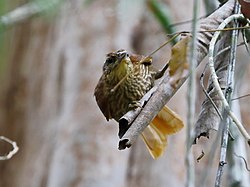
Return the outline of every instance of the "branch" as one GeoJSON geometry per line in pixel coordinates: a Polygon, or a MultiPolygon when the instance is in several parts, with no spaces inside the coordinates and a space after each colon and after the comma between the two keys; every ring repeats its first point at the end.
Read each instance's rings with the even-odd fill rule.
{"type": "Polygon", "coordinates": [[[121,139],[126,132],[130,126],[129,126],[140,113],[143,108],[144,107],[146,103],[150,98],[156,90],[158,86],[155,86],[149,90],[143,97],[139,102],[140,106],[135,109],[128,112],[119,120],[119,131],[118,135],[121,139]]]}
{"type": "Polygon", "coordinates": [[[194,0],[193,9],[193,13],[192,34],[192,40],[190,46],[189,57],[188,62],[189,60],[189,75],[190,77],[188,83],[188,88],[190,89],[187,93],[187,99],[188,109],[187,118],[186,139],[186,153],[185,157],[186,169],[186,187],[194,187],[195,185],[195,177],[194,160],[193,155],[191,150],[191,146],[193,141],[193,125],[195,121],[195,114],[196,92],[196,75],[197,57],[196,59],[197,53],[197,41],[196,43],[197,37],[198,25],[197,21],[198,7],[198,0],[194,0]]]}
{"type": "MultiPolygon", "coordinates": [[[[157,87],[157,89],[150,99],[143,102],[147,103],[144,108],[140,111],[139,115],[133,120],[132,124],[125,120],[124,121],[129,128],[126,132],[121,138],[119,145],[119,149],[124,149],[131,146],[147,126],[158,113],[188,78],[188,73],[185,73],[178,81],[172,82],[170,75],[166,75],[157,87]]],[[[232,14],[235,0],[229,0],[226,4],[209,16],[201,22],[200,27],[203,31],[217,28],[220,23],[226,18],[232,14]]],[[[206,32],[200,32],[197,37],[198,41],[197,46],[197,66],[207,54],[208,50],[209,43],[212,37],[212,33],[206,32]]]]}
{"type": "Polygon", "coordinates": [[[16,142],[13,141],[3,136],[0,136],[0,140],[1,140],[8,143],[12,145],[13,149],[6,155],[4,156],[0,156],[0,160],[6,160],[10,159],[18,152],[19,148],[16,143],[16,142]]]}
{"type": "Polygon", "coordinates": [[[234,154],[235,156],[243,160],[245,165],[245,169],[249,172],[250,172],[250,170],[247,163],[246,159],[242,156],[238,155],[235,153],[234,154]]]}
{"type": "MultiPolygon", "coordinates": [[[[233,30],[231,36],[231,42],[230,40],[231,46],[230,57],[228,66],[227,71],[227,88],[225,93],[223,94],[226,101],[227,100],[231,105],[231,101],[234,85],[234,78],[235,64],[236,58],[237,40],[239,31],[237,30],[233,30]]],[[[220,186],[224,167],[224,164],[220,164],[222,163],[226,163],[226,158],[228,146],[229,125],[231,122],[230,118],[224,112],[224,117],[222,123],[223,127],[221,143],[220,156],[219,166],[218,167],[216,177],[215,186],[220,186]]],[[[225,23],[226,26],[228,24],[235,19],[230,18],[234,16],[231,16],[225,20],[225,22],[230,19],[227,24],[225,23]]],[[[239,5],[237,4],[235,7],[235,12],[239,13],[239,8],[238,10],[239,5]]],[[[213,45],[211,43],[210,46],[209,51],[211,50],[210,49],[214,51],[215,46],[211,46],[213,45]]],[[[238,22],[233,24],[234,28],[239,26],[238,22]]],[[[213,38],[217,36],[215,33],[213,38]]],[[[219,26],[219,27],[223,25],[223,23],[219,26]]],[[[225,59],[225,61],[229,61],[227,60],[225,59]]]]}

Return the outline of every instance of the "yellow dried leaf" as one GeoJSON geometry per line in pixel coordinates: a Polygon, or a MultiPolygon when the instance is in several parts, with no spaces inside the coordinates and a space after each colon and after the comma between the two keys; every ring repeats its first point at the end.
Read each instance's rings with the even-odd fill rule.
{"type": "Polygon", "coordinates": [[[182,39],[172,47],[171,56],[171,58],[169,62],[169,73],[171,77],[174,76],[175,76],[176,79],[180,79],[182,77],[180,77],[183,73],[183,71],[188,69],[188,63],[187,59],[188,49],[189,42],[191,38],[191,36],[186,36],[186,37],[182,39]],[[179,74],[178,75],[178,76],[175,75],[179,74]]]}

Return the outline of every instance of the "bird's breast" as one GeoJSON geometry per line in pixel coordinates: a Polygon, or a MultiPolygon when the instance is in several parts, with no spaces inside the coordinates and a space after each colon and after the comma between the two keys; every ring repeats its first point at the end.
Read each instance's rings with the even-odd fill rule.
{"type": "Polygon", "coordinates": [[[139,65],[141,66],[136,67],[133,72],[129,74],[127,78],[120,84],[114,92],[110,92],[110,109],[112,117],[118,121],[125,113],[132,109],[131,107],[130,109],[130,104],[140,100],[145,94],[148,91],[153,87],[154,83],[152,72],[150,72],[148,67],[144,65],[139,65]]]}

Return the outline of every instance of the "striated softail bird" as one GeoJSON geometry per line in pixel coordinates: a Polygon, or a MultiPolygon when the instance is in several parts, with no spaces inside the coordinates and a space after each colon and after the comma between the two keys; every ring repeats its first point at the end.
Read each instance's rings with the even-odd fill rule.
{"type": "MultiPolygon", "coordinates": [[[[167,65],[160,71],[156,70],[152,65],[152,58],[140,55],[130,54],[124,50],[118,50],[118,51],[107,54],[107,58],[103,66],[103,73],[95,89],[94,94],[98,105],[107,120],[114,118],[117,122],[125,114],[129,111],[137,107],[139,101],[154,85],[155,80],[161,78],[168,67],[167,65]]],[[[183,123],[179,116],[170,109],[165,106],[153,120],[149,126],[145,129],[141,135],[152,157],[156,159],[163,154],[167,144],[167,136],[177,132],[183,128],[183,123]]]]}

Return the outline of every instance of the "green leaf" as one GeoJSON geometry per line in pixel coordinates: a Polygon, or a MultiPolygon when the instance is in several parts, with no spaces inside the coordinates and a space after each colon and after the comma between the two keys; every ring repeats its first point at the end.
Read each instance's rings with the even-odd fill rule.
{"type": "MultiPolygon", "coordinates": [[[[167,7],[165,6],[166,5],[155,0],[148,0],[147,3],[148,6],[150,10],[155,17],[158,21],[162,27],[165,32],[169,34],[175,33],[175,30],[171,26],[172,22],[171,13],[167,7]]],[[[176,39],[172,41],[173,46],[177,41],[176,39]]]]}

